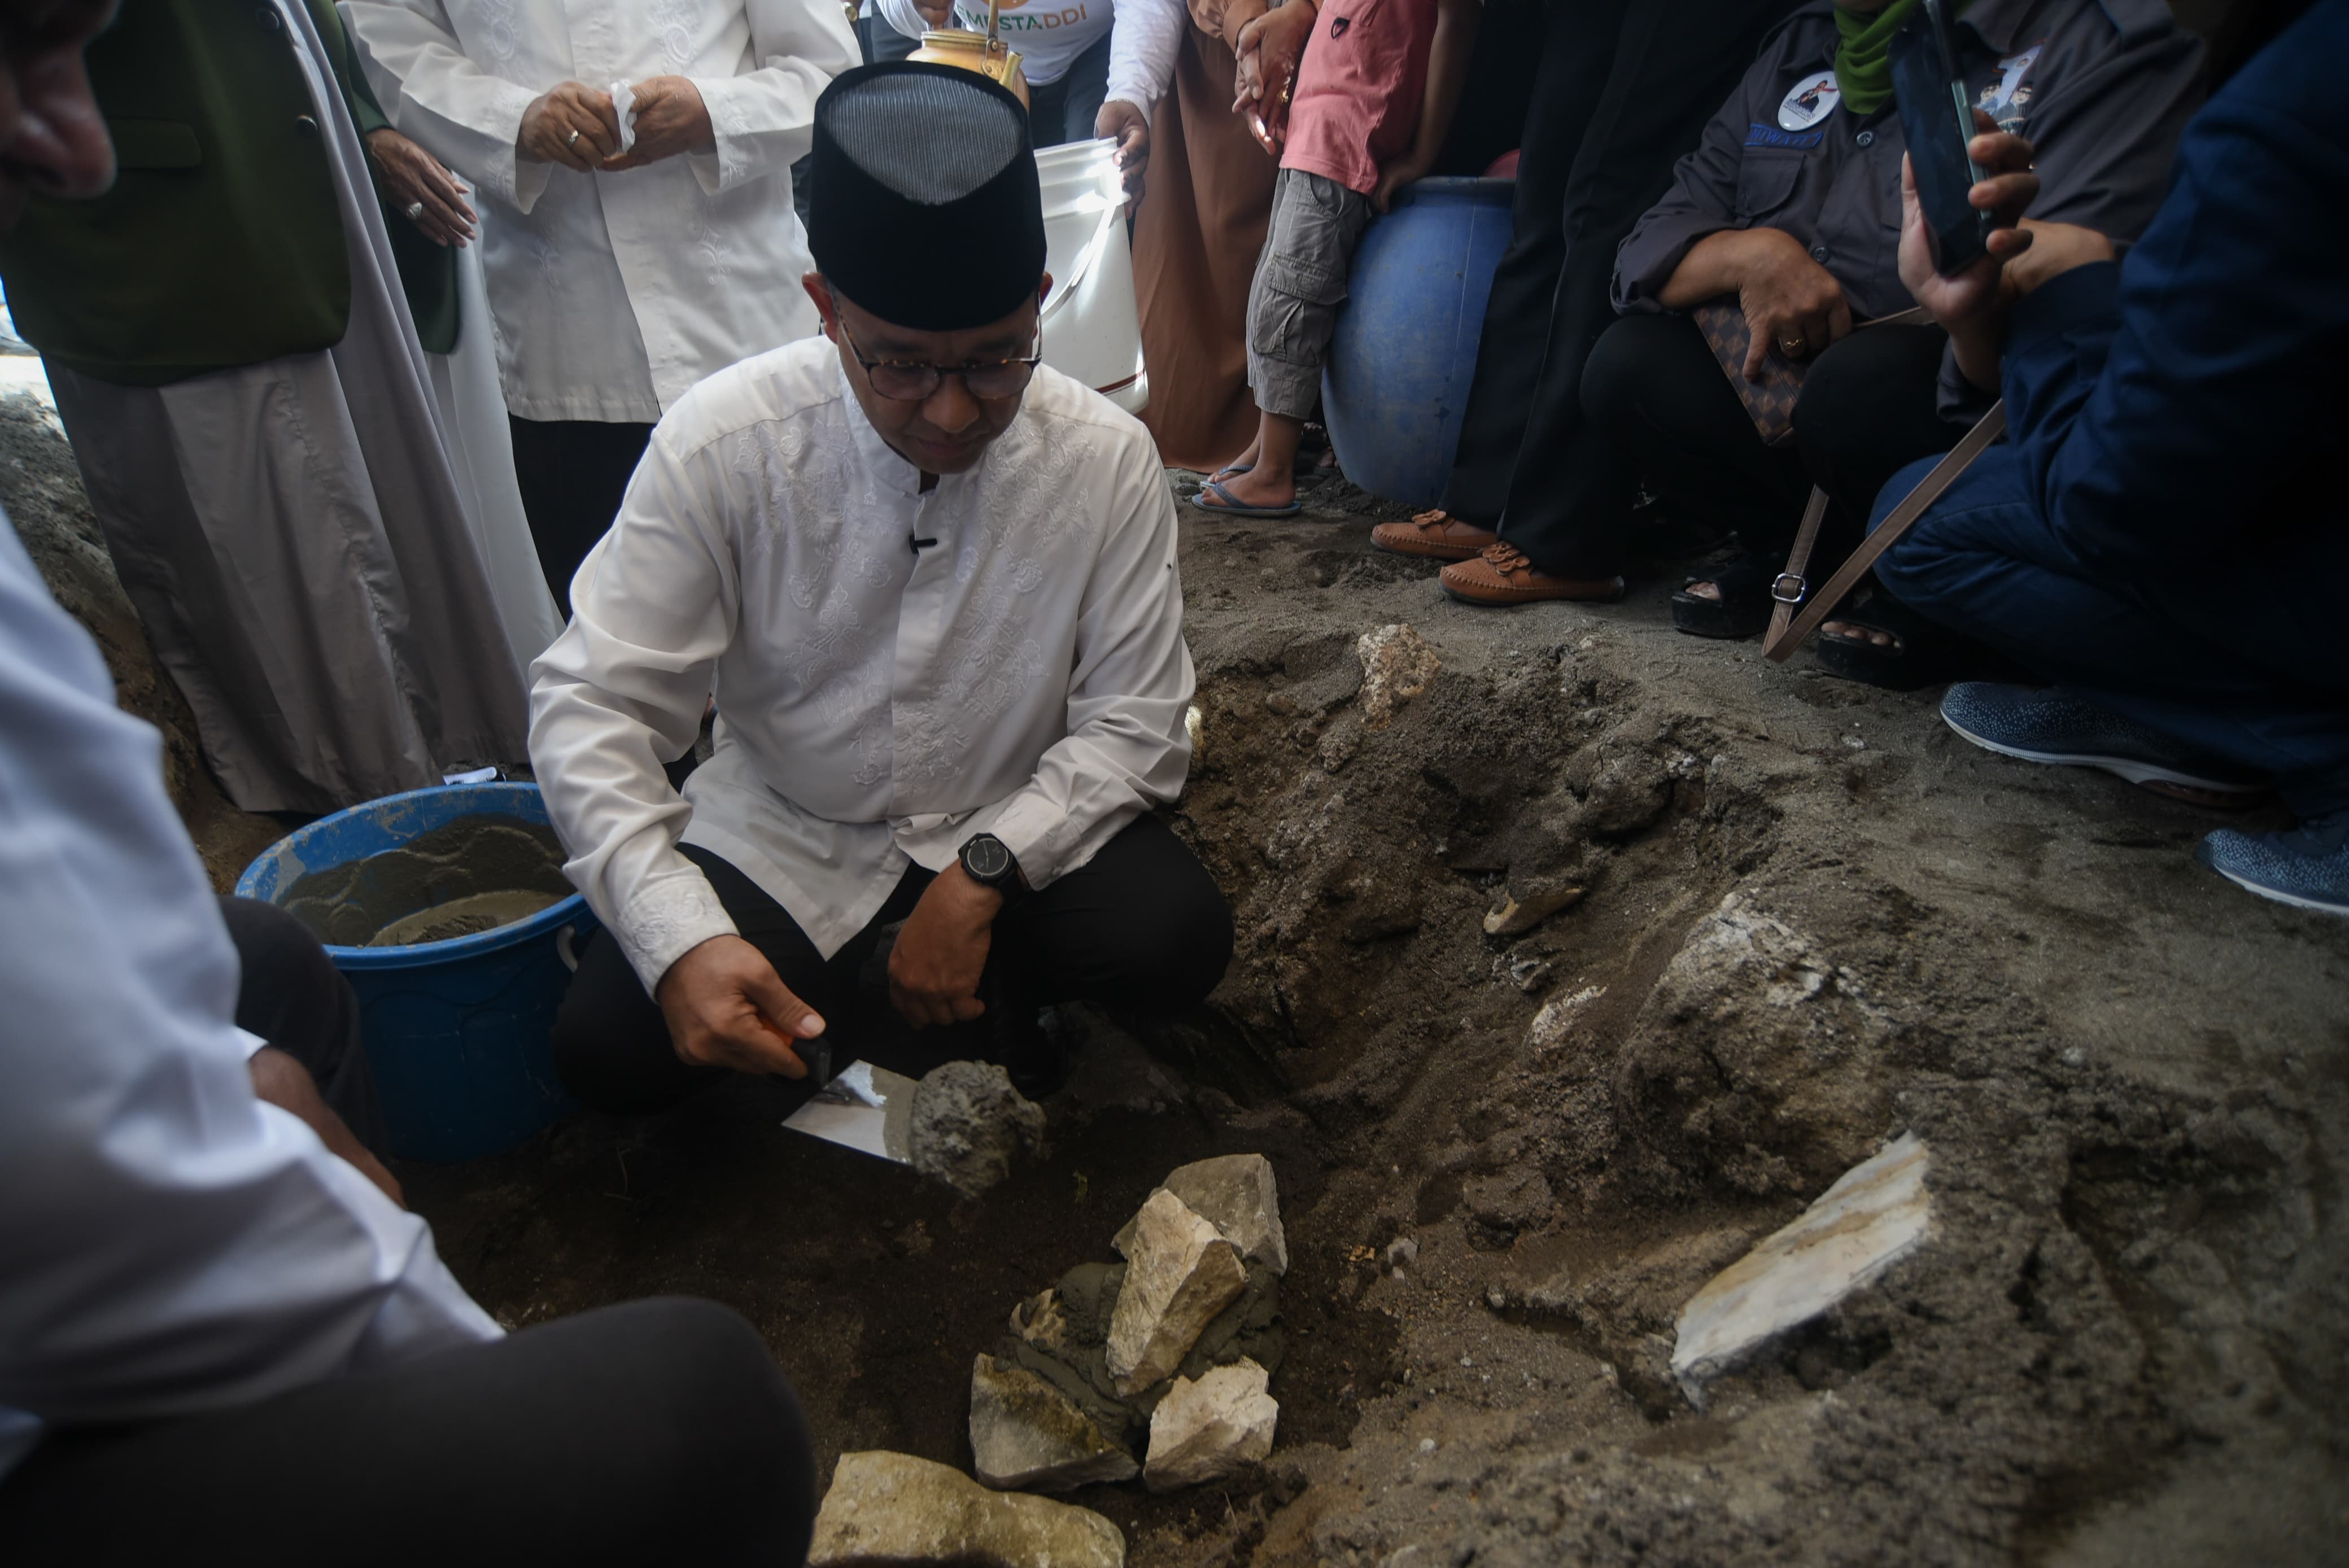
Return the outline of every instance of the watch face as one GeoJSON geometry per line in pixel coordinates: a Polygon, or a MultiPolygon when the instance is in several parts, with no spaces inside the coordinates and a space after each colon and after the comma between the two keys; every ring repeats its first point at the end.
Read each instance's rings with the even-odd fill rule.
{"type": "Polygon", "coordinates": [[[986,882],[1001,877],[1010,870],[1013,856],[1002,843],[990,836],[981,835],[964,846],[962,856],[966,869],[976,879],[986,882]]]}

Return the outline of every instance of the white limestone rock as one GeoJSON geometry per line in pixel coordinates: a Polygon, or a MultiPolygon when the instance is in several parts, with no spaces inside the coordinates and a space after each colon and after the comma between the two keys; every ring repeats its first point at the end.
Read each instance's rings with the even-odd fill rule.
{"type": "Polygon", "coordinates": [[[1606,994],[1604,985],[1593,985],[1549,1001],[1537,1014],[1528,1029],[1527,1045],[1536,1058],[1546,1057],[1566,1046],[1583,1013],[1606,994]]]}
{"type": "Polygon", "coordinates": [[[1209,1322],[1243,1291],[1247,1275],[1237,1250],[1209,1222],[1171,1192],[1161,1188],[1142,1206],[1124,1250],[1129,1265],[1112,1315],[1106,1350],[1107,1366],[1119,1394],[1128,1396],[1151,1387],[1173,1373],[1209,1322]]]}
{"type": "Polygon", "coordinates": [[[939,1563],[986,1564],[989,1568],[1123,1568],[1125,1542],[1116,1526],[1096,1512],[1036,1496],[989,1491],[948,1466],[885,1450],[843,1454],[815,1522],[808,1568],[854,1568],[858,1565],[939,1563]]]}
{"type": "MultiPolygon", "coordinates": [[[[1244,1259],[1262,1264],[1278,1274],[1285,1274],[1288,1260],[1285,1233],[1280,1218],[1276,1179],[1270,1161],[1258,1153],[1217,1157],[1185,1165],[1170,1173],[1158,1190],[1172,1192],[1234,1244],[1244,1259]]],[[[1131,1221],[1112,1241],[1119,1254],[1125,1255],[1137,1222],[1131,1221]]]]}
{"type": "Polygon", "coordinates": [[[1355,649],[1364,673],[1359,695],[1364,729],[1372,730],[1386,728],[1402,704],[1423,693],[1443,667],[1437,651],[1408,624],[1393,624],[1362,634],[1355,649]]]}
{"type": "Polygon", "coordinates": [[[1022,1367],[981,1353],[974,1363],[968,1429],[977,1477],[983,1484],[999,1490],[1059,1491],[1099,1482],[1117,1482],[1132,1479],[1139,1470],[1131,1454],[1106,1437],[1084,1412],[1042,1377],[1022,1367]]]}
{"type": "Polygon", "coordinates": [[[1688,1399],[1702,1410],[1705,1384],[1761,1346],[1824,1313],[1913,1252],[1930,1233],[1930,1203],[1925,1181],[1930,1152],[1913,1133],[1905,1133],[1876,1155],[1846,1172],[1796,1220],[1767,1238],[1700,1289],[1684,1305],[1678,1321],[1671,1369],[1688,1399]]]}
{"type": "Polygon", "coordinates": [[[1161,1492],[1225,1479],[1264,1461],[1272,1449],[1279,1406],[1267,1394],[1268,1374],[1255,1360],[1244,1358],[1234,1365],[1210,1369],[1195,1381],[1177,1377],[1154,1411],[1144,1479],[1150,1491],[1161,1492]]]}

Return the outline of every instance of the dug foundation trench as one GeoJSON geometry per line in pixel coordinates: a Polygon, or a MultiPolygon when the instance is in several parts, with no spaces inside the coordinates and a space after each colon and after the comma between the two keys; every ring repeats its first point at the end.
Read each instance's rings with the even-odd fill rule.
{"type": "Polygon", "coordinates": [[[1311,515],[1275,528],[1187,523],[1184,563],[1199,678],[1198,759],[1176,820],[1234,899],[1239,953],[1210,1014],[1175,1020],[1071,1015],[1088,1053],[1050,1113],[1050,1153],[978,1202],[778,1130],[759,1085],[708,1099],[662,1124],[577,1123],[489,1168],[418,1172],[410,1183],[462,1278],[516,1325],[652,1289],[710,1294],[750,1313],[806,1397],[823,1454],[893,1449],[967,1470],[969,1367],[1040,1284],[1092,1262],[1172,1167],[1214,1154],[1260,1150],[1278,1171],[1288,1242],[1276,1449],[1254,1479],[1154,1497],[1134,1482],[1068,1494],[1121,1526],[1135,1564],[1525,1563],[2322,1561],[2338,1534],[2348,1252],[2333,1174],[2343,1158],[2349,931],[2243,898],[2189,861],[2207,820],[2094,776],[2034,771],[1971,751],[1937,724],[1929,698],[1872,693],[1671,633],[1659,583],[1624,606],[1485,614],[1446,604],[1422,569],[1369,552],[1361,517],[1311,515]],[[1933,1230],[1920,1249],[1827,1314],[1713,1380],[1700,1415],[1671,1374],[1676,1319],[1692,1295],[1900,1132],[1932,1148],[1933,1230]]]}
{"type": "Polygon", "coordinates": [[[1233,897],[1239,951],[1208,1012],[1168,1020],[1072,1009],[1061,1022],[1085,1050],[1070,1088],[1049,1104],[1048,1151],[972,1201],[902,1168],[784,1131],[771,1086],[740,1082],[643,1124],[579,1117],[494,1161],[399,1171],[459,1278],[510,1326],[664,1291],[714,1296],[750,1315],[802,1394],[828,1480],[840,1453],[886,1449],[968,1470],[972,1358],[1000,1342],[1014,1307],[1079,1264],[1113,1263],[1112,1237],[1175,1166],[1224,1153],[1263,1152],[1278,1171],[1287,1243],[1275,1449],[1252,1475],[1157,1496],[1133,1481],[1066,1494],[1120,1527],[1133,1564],[2336,1562],[2349,1400],[2349,1253],[2337,1178],[2349,1146],[2349,927],[2249,900],[2189,859],[2209,820],[2099,777],[2024,769],[1964,747],[1918,697],[1866,691],[1671,632],[1659,569],[1621,605],[1482,613],[1447,603],[1424,568],[1370,552],[1364,516],[1325,510],[1275,526],[1186,519],[1183,562],[1200,685],[1197,764],[1175,821],[1233,897]],[[1676,1325],[1692,1295],[1900,1133],[1930,1148],[1931,1229],[1919,1247],[1824,1315],[1711,1378],[1700,1413],[1671,1370],[1676,1325]]]}

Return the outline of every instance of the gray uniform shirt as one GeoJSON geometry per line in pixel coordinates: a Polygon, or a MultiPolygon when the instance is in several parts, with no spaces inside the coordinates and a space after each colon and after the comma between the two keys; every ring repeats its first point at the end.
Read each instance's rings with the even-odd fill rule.
{"type": "MultiPolygon", "coordinates": [[[[1661,311],[1656,297],[1692,245],[1715,232],[1767,225],[1791,233],[1840,283],[1857,320],[1892,314],[1914,304],[1897,273],[1904,129],[1892,103],[1862,119],[1841,106],[1831,77],[1838,35],[1829,0],[1798,10],[1765,39],[1756,62],[1706,129],[1700,148],[1679,161],[1672,191],[1645,216],[1619,248],[1612,294],[1618,311],[1661,311]]],[[[2177,27],[2163,0],[1973,0],[1953,29],[1972,98],[2007,129],[2033,139],[2043,190],[2030,215],[2093,228],[2124,242],[2136,239],[2167,191],[2174,152],[2186,122],[2200,99],[2201,42],[2177,27]]]]}

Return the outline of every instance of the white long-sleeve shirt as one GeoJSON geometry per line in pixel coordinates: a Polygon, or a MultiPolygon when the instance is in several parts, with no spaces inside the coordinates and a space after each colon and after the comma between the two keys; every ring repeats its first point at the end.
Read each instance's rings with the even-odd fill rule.
{"type": "Polygon", "coordinates": [[[1150,114],[1171,83],[1185,29],[1192,25],[1185,0],[1120,0],[1112,43],[1105,101],[1126,101],[1150,114]]]}
{"type": "Polygon", "coordinates": [[[728,364],[814,331],[817,318],[798,281],[812,265],[792,202],[789,165],[810,150],[814,100],[833,77],[858,63],[856,41],[837,0],[349,0],[347,16],[390,121],[492,198],[481,238],[509,409],[525,418],[653,422],[696,381],[728,364]],[[568,79],[599,89],[665,74],[689,77],[708,105],[715,149],[619,173],[583,173],[517,157],[523,112],[539,95],[568,79]]]}
{"type": "Polygon", "coordinates": [[[246,1061],[257,1042],[233,1026],[239,965],[202,868],[162,788],[160,736],[117,708],[97,645],[49,597],[11,528],[0,523],[0,1473],[25,1456],[46,1424],[131,1422],[233,1406],[446,1346],[494,1338],[501,1332],[442,1267],[423,1221],[398,1209],[297,1119],[254,1098],[246,1061]]]}
{"type": "Polygon", "coordinates": [[[776,899],[827,957],[870,921],[912,861],[941,870],[976,832],[998,835],[1038,888],[1079,866],[1142,811],[1177,798],[1187,770],[1194,669],[1184,640],[1174,506],[1150,437],[1139,423],[1063,375],[1040,368],[1019,414],[971,473],[945,476],[925,495],[917,469],[886,445],[852,397],[832,343],[817,337],[736,366],[697,387],[658,426],[616,521],[574,579],[573,624],[533,667],[532,760],[578,884],[649,988],[692,945],[736,931],[703,874],[676,850],[680,838],[725,858],[776,899]],[[691,745],[713,686],[720,716],[715,752],[677,795],[660,768],[691,745]]]}

